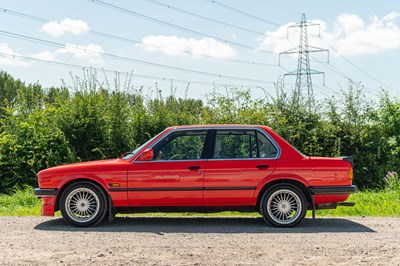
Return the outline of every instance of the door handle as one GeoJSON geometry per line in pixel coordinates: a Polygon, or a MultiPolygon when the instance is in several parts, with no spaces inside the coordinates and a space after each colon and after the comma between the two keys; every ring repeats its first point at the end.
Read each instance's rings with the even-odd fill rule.
{"type": "Polygon", "coordinates": [[[188,169],[191,170],[198,170],[202,167],[198,166],[189,166],[188,169]]]}
{"type": "Polygon", "coordinates": [[[256,167],[259,169],[265,169],[269,168],[269,165],[257,165],[256,167]]]}

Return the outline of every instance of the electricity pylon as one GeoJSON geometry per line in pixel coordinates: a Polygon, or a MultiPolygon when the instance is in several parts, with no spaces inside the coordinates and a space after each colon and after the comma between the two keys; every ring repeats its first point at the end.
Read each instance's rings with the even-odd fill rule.
{"type": "MultiPolygon", "coordinates": [[[[310,68],[310,64],[309,53],[322,52],[328,52],[328,63],[329,61],[329,50],[316,47],[308,45],[308,36],[307,27],[314,26],[320,27],[319,24],[308,22],[307,23],[305,15],[303,12],[301,22],[297,24],[289,26],[287,30],[287,38],[289,38],[289,28],[300,28],[299,46],[285,51],[279,54],[279,66],[280,64],[280,56],[286,54],[298,54],[297,70],[292,71],[285,74],[283,78],[285,78],[285,76],[296,75],[295,95],[301,96],[302,91],[306,90],[308,95],[308,99],[311,106],[314,106],[314,96],[311,75],[316,74],[322,74],[324,80],[323,82],[325,86],[325,73],[320,71],[314,70],[310,68]]],[[[320,33],[320,28],[319,29],[319,35],[320,33]]]]}

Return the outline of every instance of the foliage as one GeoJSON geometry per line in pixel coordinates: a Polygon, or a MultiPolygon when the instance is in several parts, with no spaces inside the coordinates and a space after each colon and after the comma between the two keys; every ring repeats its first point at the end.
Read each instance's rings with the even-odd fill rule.
{"type": "Polygon", "coordinates": [[[366,190],[364,191],[355,193],[350,195],[348,201],[357,203],[352,207],[338,207],[337,209],[329,210],[317,210],[317,216],[350,216],[383,217],[400,217],[400,190],[382,190],[378,191],[374,190],[366,190]]]}
{"type": "Polygon", "coordinates": [[[0,194],[0,215],[8,216],[12,216],[16,215],[20,216],[25,215],[32,215],[36,216],[40,215],[40,210],[41,202],[33,193],[32,187],[25,186],[21,189],[12,189],[10,195],[5,195],[0,194]]]}
{"type": "Polygon", "coordinates": [[[398,173],[396,172],[389,171],[383,179],[385,183],[385,189],[388,190],[400,191],[400,179],[398,173]]]}
{"type": "Polygon", "coordinates": [[[36,185],[36,177],[35,172],[41,169],[76,161],[75,155],[65,137],[64,133],[58,126],[54,118],[57,114],[57,110],[53,108],[36,108],[31,105],[25,106],[24,98],[21,98],[21,104],[16,110],[8,107],[3,109],[6,114],[3,118],[8,122],[4,124],[4,129],[0,134],[0,192],[5,192],[17,185],[21,187],[26,184],[31,185],[36,185]]]}
{"type": "Polygon", "coordinates": [[[322,100],[315,100],[315,106],[310,105],[310,100],[303,96],[278,85],[274,95],[265,92],[263,97],[258,98],[252,97],[251,91],[246,89],[228,88],[223,92],[216,90],[204,100],[188,98],[187,93],[182,97],[176,96],[173,87],[169,96],[163,96],[156,83],[154,90],[144,93],[144,88],[135,86],[130,75],[123,78],[118,73],[111,82],[106,78],[104,82],[99,82],[98,73],[92,70],[85,70],[82,77],[72,76],[73,85],[46,89],[37,84],[26,84],[4,72],[0,72],[0,193],[9,192],[16,186],[22,187],[25,183],[35,187],[37,181],[34,173],[44,168],[76,161],[83,161],[117,157],[127,151],[131,151],[168,126],[177,125],[226,123],[268,125],[295,147],[304,154],[311,156],[336,156],[353,155],[355,163],[355,184],[361,188],[377,189],[385,186],[383,178],[388,171],[400,171],[400,101],[383,91],[377,102],[365,97],[363,85],[351,81],[346,88],[342,88],[340,95],[322,100]]]}
{"type": "MultiPolygon", "coordinates": [[[[333,210],[317,210],[316,215],[318,217],[324,216],[333,217],[345,216],[360,217],[400,217],[400,190],[387,190],[375,191],[365,190],[367,191],[358,192],[349,196],[349,201],[357,203],[354,207],[339,207],[333,210]]],[[[34,196],[32,188],[27,186],[20,190],[13,189],[10,195],[0,194],[0,216],[24,216],[28,215],[33,216],[39,216],[41,201],[34,196]]],[[[226,217],[249,216],[259,216],[259,213],[221,212],[223,213],[209,213],[205,214],[201,213],[157,213],[135,214],[129,215],[132,216],[179,216],[222,216],[226,217]]],[[[311,217],[311,212],[310,210],[306,216],[311,217]]],[[[56,216],[60,215],[58,212],[56,216]]]]}

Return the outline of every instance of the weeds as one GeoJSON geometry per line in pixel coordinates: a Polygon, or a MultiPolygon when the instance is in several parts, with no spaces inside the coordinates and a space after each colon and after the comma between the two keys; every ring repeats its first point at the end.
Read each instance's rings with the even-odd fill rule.
{"type": "Polygon", "coordinates": [[[33,193],[32,187],[26,186],[22,189],[13,189],[13,192],[9,195],[0,195],[0,216],[36,216],[40,215],[40,210],[41,202],[33,193]]]}
{"type": "MultiPolygon", "coordinates": [[[[383,190],[381,191],[363,191],[350,195],[348,201],[357,203],[354,207],[339,207],[334,210],[317,210],[317,217],[322,217],[326,216],[335,217],[343,216],[356,217],[400,217],[400,190],[383,190]]],[[[40,216],[40,211],[41,201],[34,196],[32,187],[27,186],[21,190],[14,190],[11,195],[0,195],[0,216],[40,216]]],[[[259,216],[259,213],[221,212],[223,213],[211,214],[187,213],[161,213],[141,214],[131,215],[134,216],[219,216],[229,217],[244,216],[259,216]]],[[[308,212],[308,216],[311,217],[311,212],[308,212]]],[[[55,215],[58,216],[59,212],[55,215]]]]}

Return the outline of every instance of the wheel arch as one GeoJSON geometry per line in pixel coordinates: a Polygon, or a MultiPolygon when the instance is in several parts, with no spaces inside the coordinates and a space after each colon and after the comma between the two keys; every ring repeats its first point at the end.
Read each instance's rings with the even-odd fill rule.
{"type": "Polygon", "coordinates": [[[104,193],[107,199],[107,203],[110,202],[110,196],[107,190],[101,182],[99,182],[90,178],[81,177],[79,178],[73,179],[68,181],[62,185],[57,194],[56,202],[55,206],[54,211],[58,211],[59,209],[59,203],[62,193],[70,186],[76,183],[80,182],[84,182],[92,184],[98,186],[104,193]]]}
{"type": "Polygon", "coordinates": [[[260,206],[260,202],[262,197],[267,190],[275,185],[280,184],[290,184],[298,188],[303,192],[305,197],[306,197],[308,208],[309,210],[312,206],[312,202],[313,202],[311,193],[310,192],[306,185],[302,182],[298,180],[288,178],[285,178],[281,179],[276,179],[269,182],[265,184],[264,185],[260,190],[257,196],[257,199],[256,206],[258,210],[260,206]]]}

